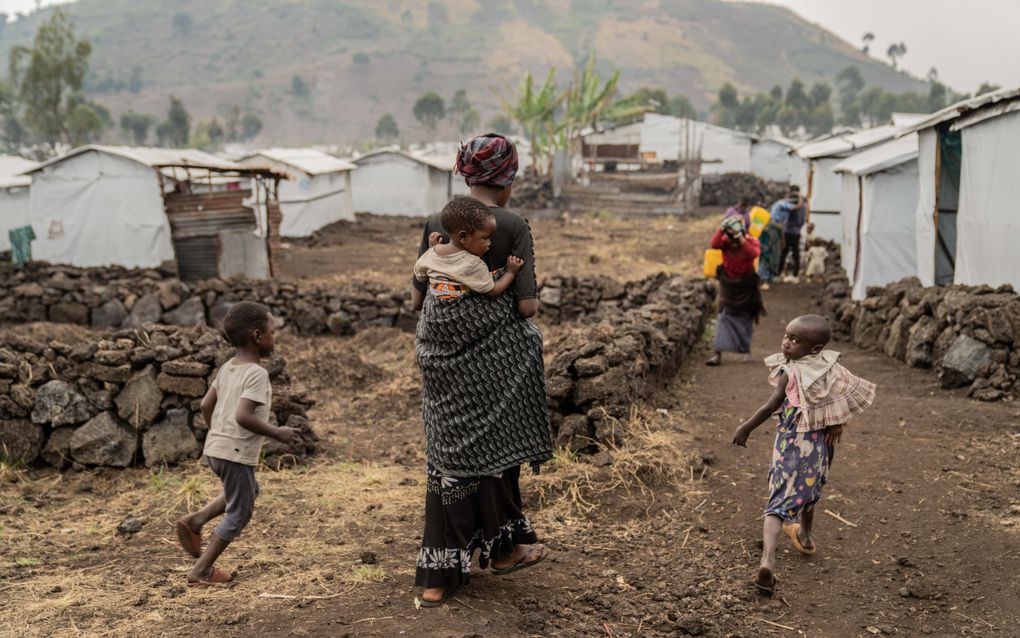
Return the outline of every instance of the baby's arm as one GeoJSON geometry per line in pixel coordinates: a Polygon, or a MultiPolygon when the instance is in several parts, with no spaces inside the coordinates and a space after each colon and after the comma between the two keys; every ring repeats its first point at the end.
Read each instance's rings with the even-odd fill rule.
{"type": "Polygon", "coordinates": [[[518,272],[520,271],[524,264],[523,260],[515,256],[509,256],[507,259],[506,270],[505,274],[496,282],[493,288],[484,294],[488,297],[493,298],[498,297],[506,291],[515,279],[518,272]]]}
{"type": "Polygon", "coordinates": [[[739,426],[734,433],[733,444],[746,447],[746,442],[751,432],[767,420],[782,404],[785,397],[786,389],[789,379],[787,373],[783,372],[778,379],[774,392],[767,402],[763,405],[748,419],[739,426]]]}
{"type": "Polygon", "coordinates": [[[295,428],[274,426],[259,418],[255,413],[255,409],[258,403],[250,399],[241,398],[236,413],[236,420],[239,425],[250,432],[278,440],[288,444],[292,441],[296,434],[295,428]]]}

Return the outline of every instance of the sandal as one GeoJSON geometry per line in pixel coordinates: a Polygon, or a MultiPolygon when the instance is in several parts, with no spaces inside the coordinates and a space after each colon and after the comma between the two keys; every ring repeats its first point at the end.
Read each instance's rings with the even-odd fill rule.
{"type": "Polygon", "coordinates": [[[208,586],[225,585],[233,580],[233,574],[214,567],[211,575],[208,579],[198,580],[193,580],[189,577],[187,584],[189,587],[200,586],[208,586]]]}
{"type": "Polygon", "coordinates": [[[196,558],[201,557],[201,551],[202,537],[200,533],[196,533],[189,528],[183,521],[176,522],[176,534],[182,548],[190,555],[196,558]]]}
{"type": "Polygon", "coordinates": [[[799,538],[798,533],[801,527],[801,523],[793,523],[791,524],[784,524],[783,529],[795,547],[801,554],[809,556],[813,555],[817,552],[815,547],[808,549],[803,546],[799,538]]]}
{"type": "Polygon", "coordinates": [[[420,606],[426,608],[434,608],[439,607],[447,603],[455,594],[458,588],[456,587],[447,587],[439,600],[430,601],[420,597],[417,598],[420,603],[420,606]]]}
{"type": "Polygon", "coordinates": [[[773,596],[778,580],[773,573],[768,569],[763,567],[759,569],[758,575],[754,583],[755,588],[763,595],[768,596],[773,596]]]}
{"type": "Polygon", "coordinates": [[[544,560],[548,554],[547,548],[541,544],[535,544],[521,560],[505,568],[497,568],[493,567],[492,572],[495,575],[505,575],[529,567],[536,565],[544,560]],[[542,552],[537,559],[529,561],[527,560],[537,551],[542,552]]]}

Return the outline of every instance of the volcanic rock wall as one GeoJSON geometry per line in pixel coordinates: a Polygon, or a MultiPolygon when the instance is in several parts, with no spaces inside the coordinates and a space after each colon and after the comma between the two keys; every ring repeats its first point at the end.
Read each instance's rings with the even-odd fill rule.
{"type": "Polygon", "coordinates": [[[238,279],[214,279],[188,284],[177,279],[170,272],[119,268],[80,268],[35,264],[27,270],[5,273],[0,278],[0,322],[48,321],[92,326],[98,328],[132,328],[148,323],[182,326],[219,325],[232,303],[243,300],[264,303],[281,323],[304,335],[334,334],[346,336],[369,326],[398,326],[413,329],[417,315],[409,307],[409,294],[405,291],[394,291],[368,281],[334,286],[300,286],[295,283],[238,279]]]}
{"type": "Polygon", "coordinates": [[[857,303],[850,299],[850,286],[836,256],[830,251],[821,305],[832,321],[837,335],[861,347],[881,351],[915,368],[934,368],[943,388],[968,387],[969,396],[986,401],[1014,398],[1017,392],[1020,373],[1020,298],[1011,287],[965,286],[923,287],[917,278],[909,278],[884,287],[868,289],[866,298],[857,303]]]}
{"type": "MultiPolygon", "coordinates": [[[[149,467],[199,457],[207,428],[198,406],[217,370],[234,352],[216,332],[205,328],[182,329],[148,324],[143,328],[111,332],[73,345],[54,341],[47,344],[8,333],[0,339],[0,456],[29,465],[40,459],[60,469],[68,465],[125,467],[143,463],[149,467]]],[[[283,359],[277,356],[265,362],[274,388],[271,421],[297,428],[300,434],[293,448],[271,441],[263,449],[269,466],[289,465],[315,450],[316,438],[305,415],[313,401],[290,389],[283,359]]]]}
{"type": "Polygon", "coordinates": [[[649,396],[656,383],[673,375],[703,335],[706,324],[714,309],[715,287],[711,282],[664,276],[654,278],[657,284],[644,300],[627,309],[618,304],[604,304],[583,319],[577,329],[551,343],[547,349],[553,355],[547,369],[547,388],[557,445],[576,451],[595,452],[598,447],[613,446],[622,442],[620,420],[627,416],[633,403],[649,396]]]}

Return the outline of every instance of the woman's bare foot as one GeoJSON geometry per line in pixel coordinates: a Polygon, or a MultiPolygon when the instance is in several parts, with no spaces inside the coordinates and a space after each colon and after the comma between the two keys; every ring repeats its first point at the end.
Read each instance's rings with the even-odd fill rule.
{"type": "Polygon", "coordinates": [[[501,570],[506,569],[518,564],[525,566],[529,566],[544,559],[546,553],[544,545],[540,544],[532,544],[530,545],[515,545],[513,551],[510,555],[491,561],[491,567],[495,570],[501,570]]]}
{"type": "Polygon", "coordinates": [[[721,361],[721,353],[716,352],[712,357],[705,362],[707,366],[716,366],[720,365],[721,361]]]}
{"type": "Polygon", "coordinates": [[[427,588],[422,591],[421,599],[428,602],[438,602],[443,599],[446,589],[442,587],[433,587],[431,588],[427,588]]]}

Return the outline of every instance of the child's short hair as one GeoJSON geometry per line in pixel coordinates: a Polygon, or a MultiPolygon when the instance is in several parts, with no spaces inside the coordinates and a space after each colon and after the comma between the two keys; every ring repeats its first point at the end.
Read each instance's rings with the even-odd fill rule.
{"type": "Polygon", "coordinates": [[[800,315],[795,320],[799,322],[805,327],[810,339],[814,345],[826,345],[831,341],[832,335],[831,326],[826,318],[816,314],[800,315]]]}
{"type": "Polygon", "coordinates": [[[456,196],[441,211],[440,220],[447,233],[453,235],[463,231],[469,234],[481,228],[487,219],[493,215],[486,205],[477,199],[466,196],[456,196]]]}
{"type": "Polygon", "coordinates": [[[229,309],[224,319],[224,332],[231,345],[235,347],[243,347],[250,344],[253,330],[267,330],[270,322],[270,313],[267,307],[259,303],[244,301],[235,304],[229,309]]]}

